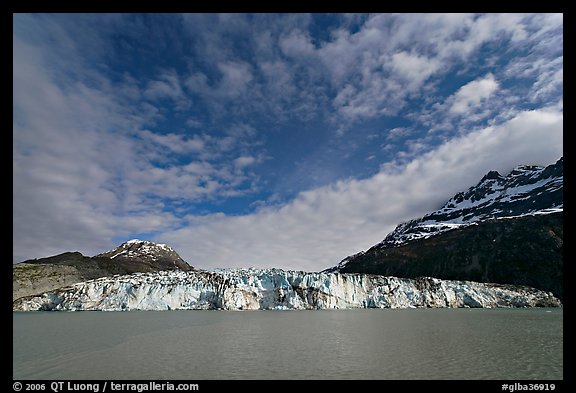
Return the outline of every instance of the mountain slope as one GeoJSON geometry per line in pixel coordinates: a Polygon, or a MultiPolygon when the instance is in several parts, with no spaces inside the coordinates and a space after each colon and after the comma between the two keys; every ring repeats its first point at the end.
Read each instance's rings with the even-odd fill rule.
{"type": "Polygon", "coordinates": [[[440,209],[421,218],[402,223],[381,242],[382,246],[396,246],[416,239],[425,238],[453,229],[473,225],[477,222],[493,218],[517,216],[535,213],[545,213],[563,210],[563,157],[555,163],[546,167],[532,166],[520,166],[511,171],[506,177],[495,171],[488,172],[477,185],[471,187],[465,192],[460,192],[453,197],[440,209]]]}
{"type": "Polygon", "coordinates": [[[454,196],[440,209],[423,217],[399,225],[381,242],[368,250],[346,258],[338,265],[326,271],[381,274],[405,277],[431,276],[443,279],[456,279],[527,285],[552,292],[562,298],[563,241],[563,158],[548,167],[524,166],[518,167],[505,177],[495,172],[490,172],[475,186],[454,196]]]}
{"type": "Polygon", "coordinates": [[[108,252],[92,257],[87,257],[78,252],[69,252],[45,258],[29,260],[13,265],[13,300],[21,297],[33,295],[52,290],[79,282],[102,277],[139,272],[151,272],[178,269],[188,271],[193,269],[174,250],[163,244],[156,244],[147,241],[131,240],[108,252]]]}

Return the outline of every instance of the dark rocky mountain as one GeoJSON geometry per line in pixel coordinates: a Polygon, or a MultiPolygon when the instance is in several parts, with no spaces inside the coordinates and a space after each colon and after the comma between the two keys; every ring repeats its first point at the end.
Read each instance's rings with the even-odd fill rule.
{"type": "Polygon", "coordinates": [[[13,300],[25,296],[33,295],[79,282],[102,277],[140,272],[152,272],[164,270],[174,270],[178,269],[186,271],[193,270],[174,250],[163,244],[157,244],[147,241],[131,240],[108,252],[91,257],[85,256],[78,252],[69,252],[45,258],[29,260],[13,265],[13,300]]]}
{"type": "Polygon", "coordinates": [[[494,170],[485,175],[477,185],[454,196],[440,209],[423,217],[399,225],[381,242],[368,250],[346,258],[329,271],[379,274],[410,278],[428,276],[444,279],[470,280],[508,284],[526,285],[553,292],[557,296],[562,297],[563,244],[563,158],[548,167],[530,166],[519,166],[504,177],[494,170]]]}

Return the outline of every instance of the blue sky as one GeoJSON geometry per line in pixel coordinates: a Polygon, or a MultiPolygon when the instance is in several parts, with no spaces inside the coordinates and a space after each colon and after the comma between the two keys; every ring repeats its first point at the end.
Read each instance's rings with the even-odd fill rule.
{"type": "Polygon", "coordinates": [[[189,263],[200,268],[227,267],[274,267],[312,271],[324,269],[382,240],[397,224],[436,209],[452,195],[475,184],[490,169],[506,173],[518,164],[551,164],[563,154],[563,15],[557,14],[57,14],[13,14],[13,258],[14,262],[74,250],[93,256],[133,237],[168,243],[189,263]]]}

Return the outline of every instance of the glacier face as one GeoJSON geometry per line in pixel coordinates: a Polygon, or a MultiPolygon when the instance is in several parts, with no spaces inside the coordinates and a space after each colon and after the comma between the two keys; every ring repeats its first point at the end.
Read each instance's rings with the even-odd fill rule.
{"type": "Polygon", "coordinates": [[[266,310],[370,308],[466,307],[560,307],[562,303],[550,293],[526,287],[481,283],[466,281],[449,281],[426,277],[411,279],[361,274],[311,273],[273,269],[235,269],[211,272],[198,270],[185,272],[176,270],[105,277],[79,283],[35,296],[18,299],[13,304],[13,311],[32,311],[51,310],[74,311],[88,310],[95,311],[162,310],[185,309],[266,310]]]}

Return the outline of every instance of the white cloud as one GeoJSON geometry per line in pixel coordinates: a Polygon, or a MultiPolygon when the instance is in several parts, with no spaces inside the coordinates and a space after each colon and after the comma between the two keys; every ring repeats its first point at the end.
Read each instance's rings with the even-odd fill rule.
{"type": "Polygon", "coordinates": [[[563,90],[563,66],[562,68],[548,72],[540,74],[537,81],[534,84],[532,89],[533,93],[531,100],[534,101],[545,98],[548,98],[551,94],[563,90]]]}
{"type": "MultiPolygon", "coordinates": [[[[338,135],[344,135],[354,122],[395,115],[405,108],[411,98],[427,100],[436,100],[438,78],[450,72],[460,72],[482,64],[466,63],[486,44],[503,45],[522,50],[540,45],[540,41],[552,40],[556,46],[562,24],[562,16],[549,14],[433,14],[378,14],[352,17],[342,16],[343,25],[334,28],[327,39],[311,37],[310,15],[289,15],[277,18],[266,15],[254,16],[260,22],[250,21],[243,15],[229,15],[224,18],[214,17],[185,16],[194,35],[202,38],[197,45],[204,60],[221,73],[209,79],[207,74],[195,70],[186,82],[189,89],[202,97],[213,114],[222,115],[256,113],[278,120],[317,118],[330,113],[338,135]],[[243,37],[242,52],[229,40],[224,39],[231,34],[243,37]],[[350,30],[352,20],[363,23],[350,30]],[[255,53],[255,57],[247,58],[246,53],[255,53]]],[[[454,113],[467,109],[462,101],[454,107],[454,113]]],[[[553,79],[559,80],[557,71],[553,79]]],[[[541,90],[540,98],[547,91],[541,90]]]]}
{"type": "MultiPolygon", "coordinates": [[[[429,80],[449,72],[454,65],[464,62],[484,44],[510,38],[512,45],[532,44],[537,43],[535,36],[558,26],[558,18],[548,18],[545,23],[530,15],[514,14],[404,14],[396,15],[380,14],[371,16],[358,32],[352,33],[343,29],[335,31],[332,40],[321,45],[314,52],[321,60],[331,76],[332,85],[338,90],[332,104],[344,120],[353,121],[385,115],[394,115],[405,106],[407,97],[426,97],[435,87],[429,80]]],[[[465,100],[453,109],[460,112],[465,110],[465,100]]],[[[472,99],[467,102],[473,104],[472,99]]]]}
{"type": "Polygon", "coordinates": [[[259,64],[262,73],[266,81],[265,90],[268,96],[275,98],[274,103],[274,112],[277,113],[284,111],[282,100],[288,97],[292,97],[298,93],[294,80],[296,76],[291,71],[289,65],[282,61],[278,60],[276,61],[264,61],[259,64]]]}
{"type": "Polygon", "coordinates": [[[253,78],[251,67],[247,62],[229,61],[227,62],[223,62],[216,64],[222,75],[219,87],[220,91],[223,95],[228,95],[234,97],[241,95],[246,90],[253,78]]]}
{"type": "Polygon", "coordinates": [[[530,100],[533,102],[544,101],[552,96],[553,93],[561,92],[563,88],[563,55],[552,59],[542,58],[535,60],[528,58],[513,63],[506,71],[509,76],[528,78],[535,78],[536,80],[530,88],[530,100]]]}
{"type": "Polygon", "coordinates": [[[406,88],[411,91],[418,90],[429,77],[437,72],[441,66],[440,62],[436,59],[404,51],[392,54],[390,65],[395,74],[407,81],[406,88]]]}
{"type": "MultiPolygon", "coordinates": [[[[340,27],[330,33],[330,39],[312,41],[309,28],[310,16],[292,14],[283,16],[253,15],[254,24],[244,15],[184,15],[191,56],[182,59],[188,71],[163,69],[151,78],[121,75],[112,82],[102,68],[111,52],[105,36],[128,21],[119,16],[112,23],[99,26],[88,15],[77,18],[24,15],[26,32],[15,34],[13,56],[14,256],[39,257],[76,249],[90,255],[112,247],[117,239],[133,233],[160,233],[157,239],[171,243],[190,263],[200,266],[274,266],[316,270],[336,264],[341,258],[377,243],[400,221],[426,213],[466,185],[474,184],[488,169],[506,170],[528,159],[545,164],[557,159],[562,149],[561,87],[563,78],[561,16],[488,14],[369,15],[352,31],[340,27]],[[219,213],[203,217],[187,216],[187,226],[175,215],[171,201],[204,201],[253,192],[256,166],[268,157],[258,150],[264,131],[271,136],[290,120],[331,120],[341,131],[354,121],[398,114],[412,97],[439,102],[426,115],[432,127],[443,115],[467,113],[467,120],[485,119],[492,113],[495,126],[454,139],[429,153],[430,145],[415,135],[398,161],[383,165],[379,174],[364,180],[347,180],[299,194],[294,200],[282,206],[283,194],[274,199],[275,207],[261,207],[255,214],[231,217],[219,213]],[[509,36],[519,52],[538,48],[508,69],[466,85],[442,105],[435,83],[486,43],[504,43],[509,36]],[[498,85],[518,77],[531,81],[527,96],[537,103],[560,100],[558,108],[520,113],[513,100],[526,101],[523,92],[506,91],[498,85]],[[162,134],[149,132],[171,113],[199,133],[183,135],[181,129],[164,129],[162,134]],[[257,117],[268,116],[267,129],[262,129],[257,117]],[[502,101],[497,108],[489,104],[495,96],[502,101]],[[194,114],[181,113],[195,103],[194,114]]],[[[282,177],[313,182],[341,177],[337,167],[316,166],[278,173],[282,177]]],[[[389,131],[388,138],[394,140],[423,127],[411,125],[389,131]]],[[[124,33],[151,33],[146,25],[134,21],[124,33]]],[[[165,37],[149,44],[148,51],[161,41],[182,48],[165,37]]],[[[395,147],[390,144],[382,147],[391,155],[395,147]]]]}
{"type": "Polygon", "coordinates": [[[13,256],[16,261],[74,250],[92,255],[115,246],[116,239],[140,233],[150,233],[177,227],[180,220],[166,208],[172,198],[194,201],[240,195],[251,192],[253,178],[241,168],[222,158],[229,154],[233,158],[251,153],[251,146],[244,146],[254,135],[248,125],[239,126],[237,135],[219,137],[203,134],[185,136],[177,133],[156,134],[142,129],[159,117],[156,106],[138,101],[143,95],[155,101],[164,98],[180,101],[185,100],[176,73],[165,72],[149,83],[142,83],[146,88],[142,94],[133,77],[125,76],[120,84],[113,85],[102,75],[85,65],[78,53],[55,47],[62,57],[52,58],[52,47],[15,38],[13,62],[14,109],[13,130],[13,256]],[[76,68],[66,73],[61,72],[60,60],[73,57],[76,68]],[[185,154],[188,160],[174,159],[185,154]],[[242,151],[234,151],[242,144],[242,151]]]}
{"type": "Polygon", "coordinates": [[[202,162],[197,161],[187,164],[183,169],[187,172],[195,175],[204,176],[211,176],[215,171],[213,165],[207,162],[202,162]]]}
{"type": "Polygon", "coordinates": [[[209,90],[208,79],[204,73],[200,72],[195,72],[190,75],[185,81],[185,86],[191,91],[195,93],[199,93],[204,94],[209,90]]]}
{"type": "Polygon", "coordinates": [[[189,108],[191,104],[184,91],[178,74],[173,70],[165,70],[159,75],[157,80],[149,81],[147,86],[143,93],[146,98],[153,100],[171,99],[176,103],[177,109],[181,110],[189,108]]]}
{"type": "Polygon", "coordinates": [[[392,129],[387,132],[386,140],[396,140],[402,137],[404,137],[409,136],[412,132],[409,128],[403,127],[397,127],[392,129]]]}
{"type": "Polygon", "coordinates": [[[301,193],[291,202],[280,207],[265,207],[253,214],[241,216],[212,215],[200,218],[190,217],[189,225],[175,231],[165,232],[157,239],[169,243],[190,263],[201,268],[222,267],[279,267],[315,271],[337,264],[344,257],[365,249],[380,241],[401,221],[420,216],[435,209],[455,193],[475,184],[489,170],[497,170],[505,173],[517,165],[528,162],[546,165],[552,163],[562,155],[563,143],[563,114],[554,108],[522,112],[509,121],[498,126],[481,129],[450,141],[402,166],[387,165],[376,175],[368,179],[341,181],[331,185],[301,193]]]}
{"type": "Polygon", "coordinates": [[[169,133],[164,135],[151,132],[152,131],[144,130],[139,132],[139,136],[156,144],[163,150],[166,148],[173,152],[181,154],[190,153],[202,153],[206,148],[206,138],[196,135],[190,137],[169,133]]]}
{"type": "Polygon", "coordinates": [[[190,119],[186,120],[186,125],[191,128],[199,128],[201,127],[203,123],[200,120],[192,118],[188,118],[190,119]]]}
{"type": "Polygon", "coordinates": [[[140,170],[142,162],[137,155],[133,140],[126,135],[115,131],[137,129],[144,120],[119,103],[125,98],[116,90],[106,91],[106,86],[89,87],[80,82],[71,83],[67,80],[55,81],[48,55],[39,47],[14,39],[13,74],[14,91],[13,152],[13,255],[16,260],[33,257],[41,257],[75,249],[93,253],[109,248],[113,237],[138,231],[146,232],[165,229],[175,224],[175,219],[139,196],[136,190],[130,187],[123,179],[140,170]]]}
{"type": "Polygon", "coordinates": [[[472,110],[476,109],[483,101],[487,99],[496,92],[499,86],[497,82],[492,74],[488,74],[485,78],[472,81],[463,86],[452,96],[453,102],[449,111],[454,114],[462,115],[467,113],[472,110]]]}
{"type": "Polygon", "coordinates": [[[280,39],[279,44],[282,51],[285,55],[293,57],[302,56],[309,56],[313,54],[314,48],[309,36],[305,33],[299,30],[293,30],[290,34],[280,39]]]}
{"type": "Polygon", "coordinates": [[[234,166],[237,168],[241,169],[245,167],[249,166],[255,163],[256,161],[255,157],[249,156],[243,156],[236,158],[234,161],[234,166]]]}
{"type": "Polygon", "coordinates": [[[176,78],[172,75],[167,74],[159,80],[150,81],[144,93],[147,98],[154,99],[159,99],[167,97],[171,98],[176,99],[180,96],[179,87],[176,78]]]}

